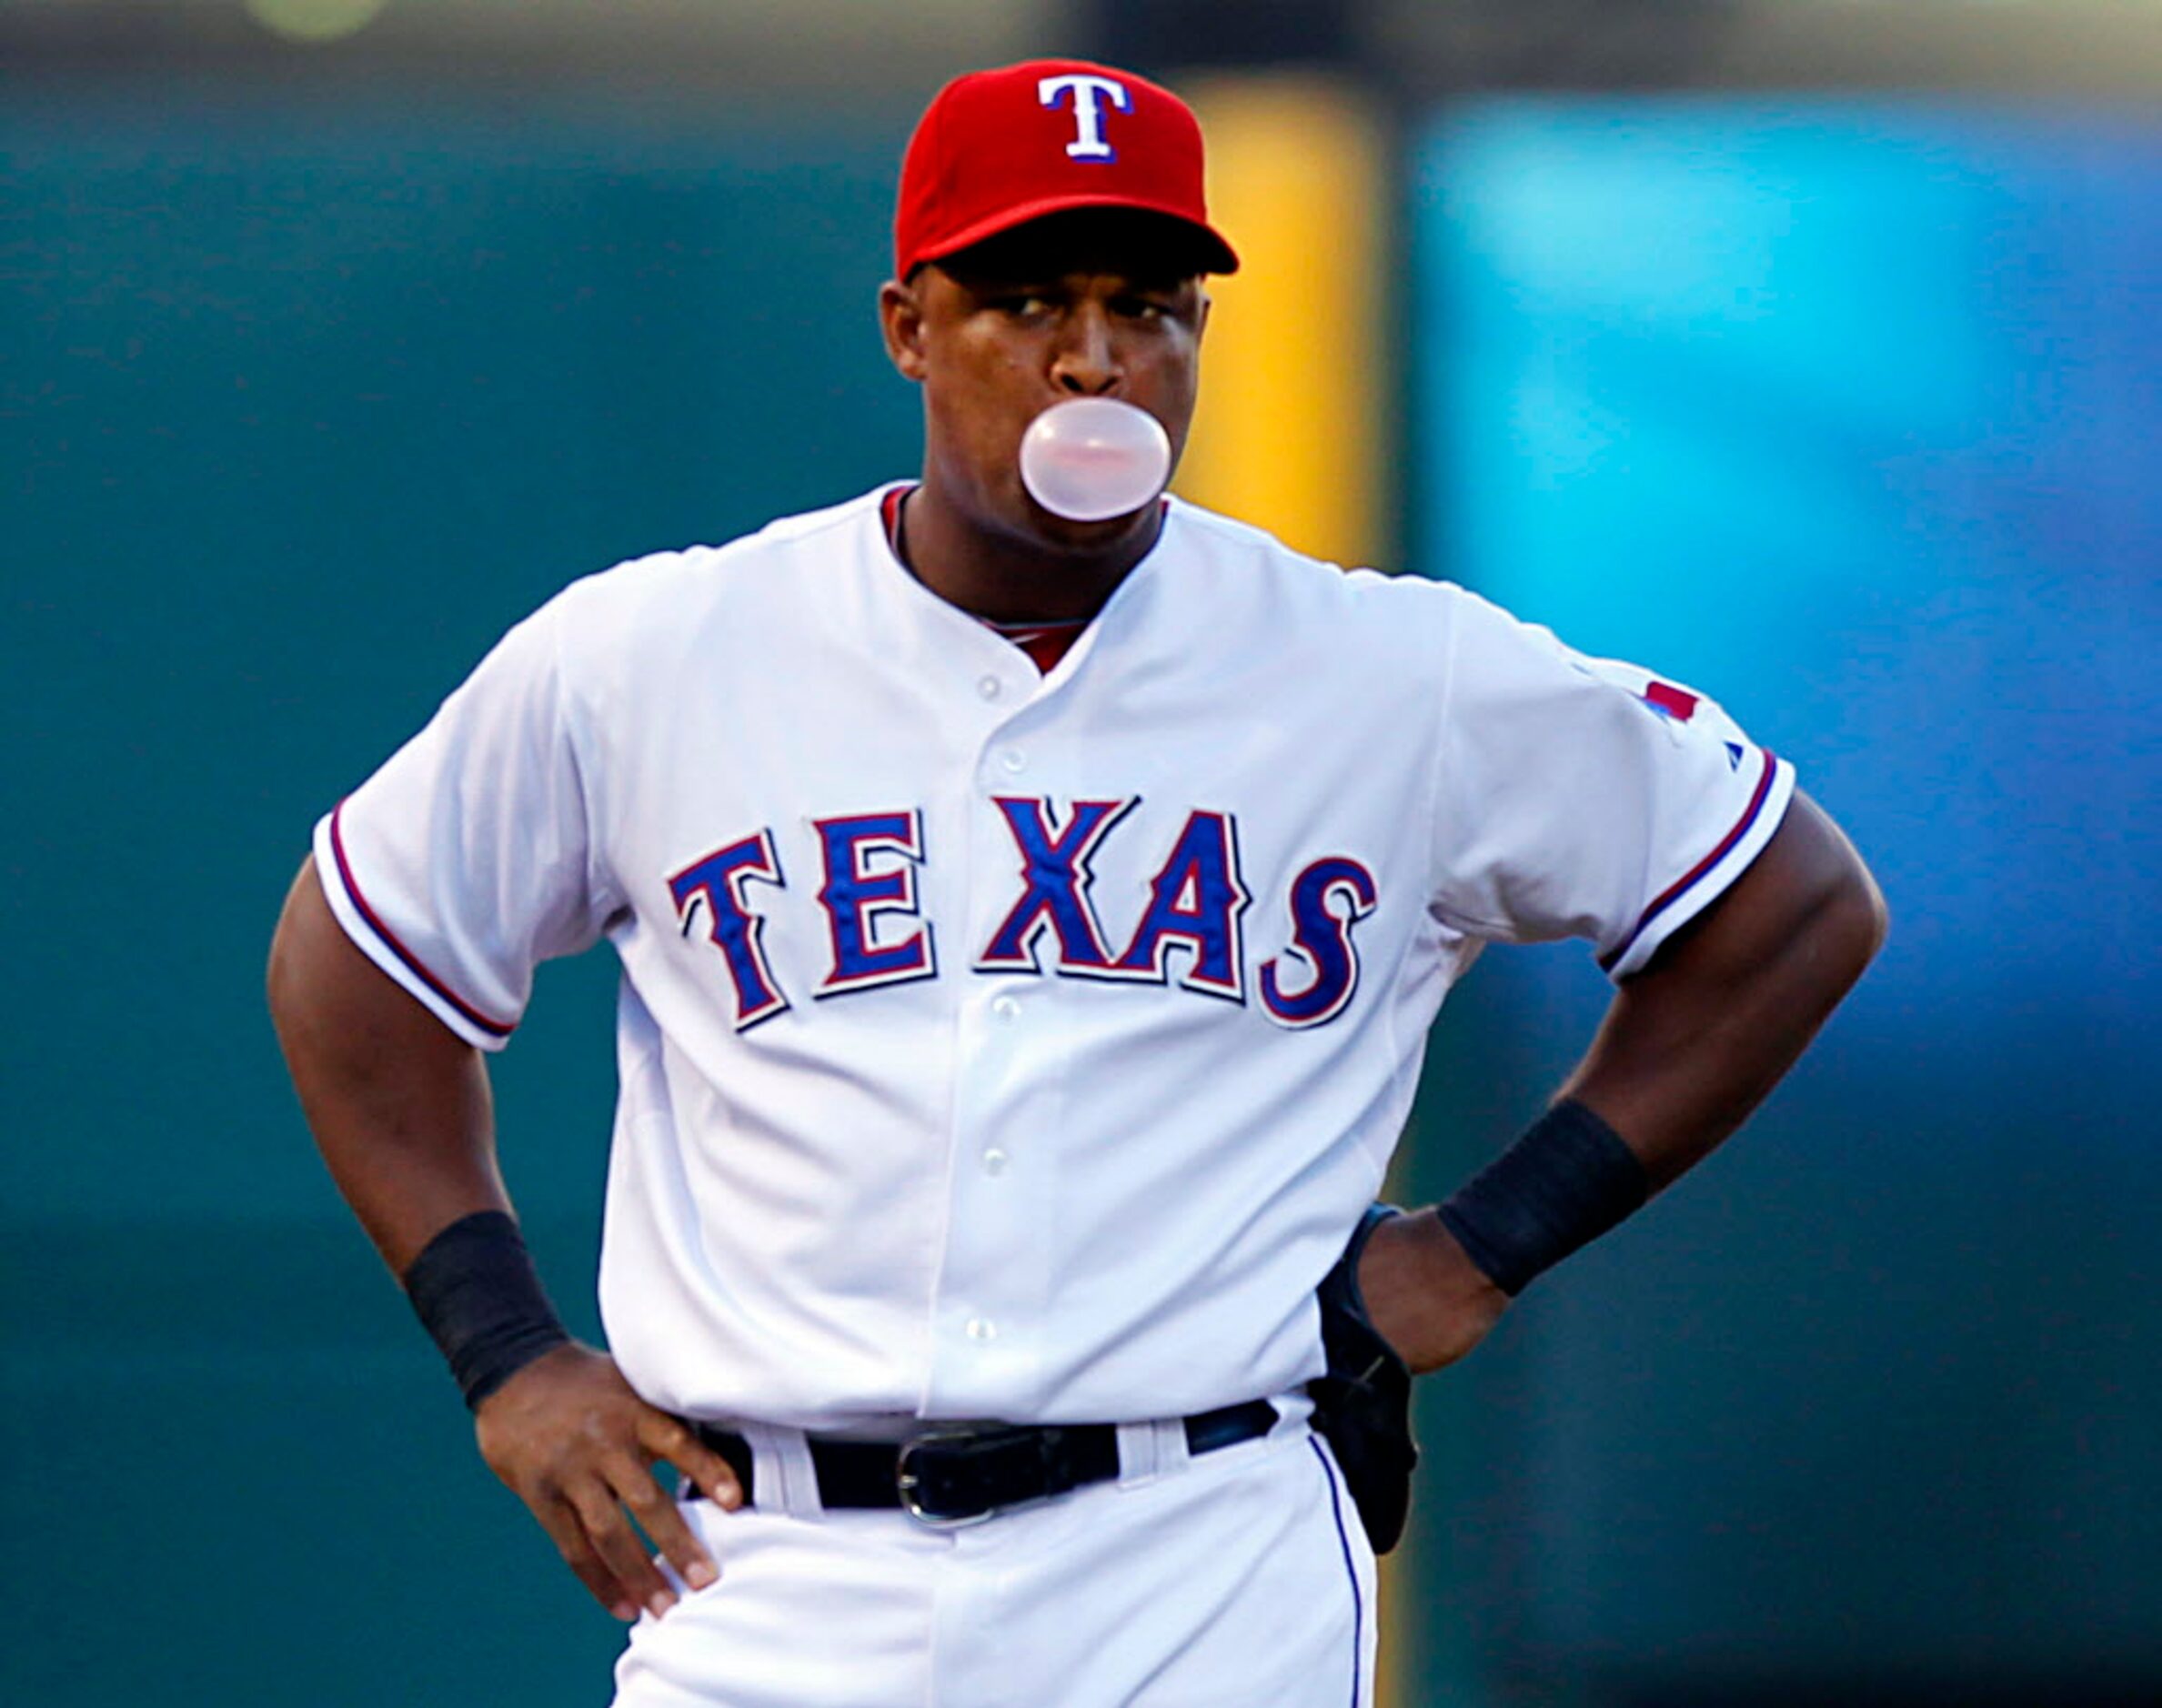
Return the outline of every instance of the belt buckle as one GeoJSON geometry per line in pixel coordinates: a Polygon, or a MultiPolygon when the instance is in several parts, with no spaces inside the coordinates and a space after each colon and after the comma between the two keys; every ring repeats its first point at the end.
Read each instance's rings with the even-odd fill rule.
{"type": "Polygon", "coordinates": [[[965,1497],[960,1510],[940,1510],[947,1497],[960,1492],[952,1484],[978,1481],[1001,1460],[1023,1459],[1041,1465],[1040,1429],[1010,1426],[962,1427],[927,1431],[903,1442],[896,1458],[896,1485],[901,1505],[911,1519],[933,1530],[953,1530],[973,1526],[1006,1512],[1049,1498],[1044,1492],[1001,1503],[986,1500],[980,1506],[965,1497]]]}

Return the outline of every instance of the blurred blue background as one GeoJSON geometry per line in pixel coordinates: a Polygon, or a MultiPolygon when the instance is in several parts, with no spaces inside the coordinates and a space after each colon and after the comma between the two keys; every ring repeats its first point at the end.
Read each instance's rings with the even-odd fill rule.
{"type": "MultiPolygon", "coordinates": [[[[2101,117],[1904,100],[1638,98],[1468,102],[1420,130],[1411,174],[1420,310],[1421,554],[1590,651],[1646,661],[1711,694],[1784,755],[1866,852],[1891,901],[1892,942],[1814,1055],[1727,1154],[1530,1299],[1502,1358],[1463,1372],[1496,1389],[1455,1421],[1479,1439],[1450,1462],[1484,1484],[1446,1522],[1458,1559],[1500,1562],[1509,1586],[1466,1640],[1477,1654],[1514,1648],[1521,1675],[1659,1695],[1680,1678],[1729,1699],[1847,1700],[1875,1681],[1941,1700],[2074,1701],[2155,1689],[2162,1607],[2162,1363],[2154,1355],[2162,1166],[2139,1094],[2151,1048],[2162,822],[2152,668],[2162,630],[2162,130],[2101,117]]],[[[1457,1046],[1426,1091],[1432,1126],[1447,1129],[1455,1063],[1508,1061],[1513,1102],[1559,1079],[1604,998],[1576,953],[1490,957],[1452,1008],[1457,1046]]],[[[1473,1151],[1507,1122],[1472,1120],[1473,1151]]]]}
{"type": "MultiPolygon", "coordinates": [[[[1291,7],[1244,26],[1245,77],[1319,69],[1363,95],[1393,137],[1397,532],[1411,568],[1464,579],[1588,650],[1637,658],[1712,694],[1799,769],[1878,869],[1895,917],[1885,958],[1748,1133],[1649,1212],[1531,1291],[1479,1357],[1424,1389],[1418,1526],[1390,1586],[1395,1704],[2162,1701],[2162,1297],[2155,1282],[2162,1167],[2135,1079],[2157,1020],[2157,726],[2147,674],[2162,637],[2162,129],[2126,90],[2162,89],[2162,31],[2046,5],[1885,6],[1574,7],[1291,7]]],[[[153,8],[55,0],[0,8],[0,916],[15,973],[0,995],[1,1695],[66,1704],[604,1702],[616,1634],[475,1458],[456,1393],[312,1156],[260,1003],[267,932],[314,819],[411,730],[505,626],[568,579],[636,551],[729,535],[910,468],[916,398],[885,369],[872,314],[895,162],[913,111],[952,70],[1036,51],[1091,50],[1172,77],[1239,51],[1206,5],[644,8],[357,7],[364,31],[316,48],[207,0],[153,8]]],[[[608,963],[556,967],[498,1077],[510,1181],[566,1310],[587,1329],[611,1076],[608,963]]],[[[1438,1195],[1534,1111],[1596,1019],[1604,985],[1576,949],[1493,954],[1443,1016],[1401,1189],[1438,1195]]]]}

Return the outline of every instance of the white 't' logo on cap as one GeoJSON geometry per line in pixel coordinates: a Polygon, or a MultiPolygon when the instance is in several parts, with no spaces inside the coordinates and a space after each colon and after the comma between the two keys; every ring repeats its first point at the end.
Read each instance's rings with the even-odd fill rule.
{"type": "Polygon", "coordinates": [[[1071,92],[1077,127],[1077,138],[1066,146],[1066,154],[1075,159],[1111,161],[1117,156],[1103,136],[1101,98],[1108,97],[1112,106],[1122,112],[1131,110],[1132,101],[1125,85],[1111,78],[1089,74],[1069,74],[1041,78],[1039,84],[1039,102],[1047,108],[1058,108],[1063,95],[1071,92]]]}

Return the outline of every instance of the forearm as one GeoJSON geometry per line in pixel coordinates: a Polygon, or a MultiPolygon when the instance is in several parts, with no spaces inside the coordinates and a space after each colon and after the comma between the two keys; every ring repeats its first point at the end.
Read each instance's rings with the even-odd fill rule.
{"type": "Polygon", "coordinates": [[[1883,901],[1865,868],[1837,828],[1812,801],[1797,794],[1774,841],[1712,909],[1665,945],[1648,969],[1622,985],[1591,1048],[1562,1090],[1604,1117],[1643,1162],[1651,1191],[1668,1185],[1740,1126],[1791,1067],[1876,952],[1885,930],[1883,901]]]}
{"type": "Polygon", "coordinates": [[[1432,1208],[1383,1225],[1369,1243],[1360,1276],[1375,1323],[1417,1372],[1437,1369],[1470,1351],[1526,1281],[1606,1230],[1700,1160],[1741,1124],[1798,1057],[1881,944],[1885,923],[1881,896],[1845,838],[1814,804],[1797,795],[1775,840],[1710,911],[1664,947],[1650,967],[1621,987],[1594,1043],[1562,1090],[1598,1119],[1557,1107],[1437,1212],[1432,1208]]]}
{"type": "Polygon", "coordinates": [[[682,1423],[642,1401],[606,1354],[568,1344],[513,1230],[468,1222],[413,1262],[444,1230],[479,1211],[509,1208],[495,1160],[488,1082],[482,1057],[372,964],[337,924],[310,861],[290,891],[272,949],[267,983],[273,1018],[308,1121],[334,1179],[444,1351],[475,1413],[479,1447],[492,1470],[526,1502],[589,1592],[620,1618],[665,1614],[677,1600],[623,1510],[628,1508],[669,1562],[695,1588],[713,1583],[718,1569],[651,1473],[663,1457],[694,1479],[709,1499],[732,1510],[743,1498],[731,1470],[682,1423]]]}
{"type": "Polygon", "coordinates": [[[414,1258],[444,1226],[477,1211],[508,1208],[496,1160],[489,1087],[484,1059],[370,962],[337,923],[311,861],[304,866],[287,898],[272,948],[267,980],[271,1012],[307,1120],[335,1181],[394,1273],[402,1276],[414,1258]]]}

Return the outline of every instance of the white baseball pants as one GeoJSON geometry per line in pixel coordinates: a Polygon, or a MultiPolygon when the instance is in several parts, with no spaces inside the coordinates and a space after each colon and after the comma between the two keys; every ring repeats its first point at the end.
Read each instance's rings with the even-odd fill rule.
{"type": "Polygon", "coordinates": [[[665,1618],[641,1617],[618,1665],[616,1708],[1371,1708],[1375,1648],[1375,1562],[1332,1457],[1303,1423],[1287,1422],[1271,1435],[1188,1460],[1178,1426],[1131,1426],[1121,1431],[1123,1477],[965,1529],[933,1531],[898,1512],[819,1512],[801,1475],[801,1437],[754,1433],[759,1488],[789,1493],[782,1508],[724,1512],[699,1500],[683,1509],[721,1571],[715,1586],[688,1592],[665,1618]]]}

